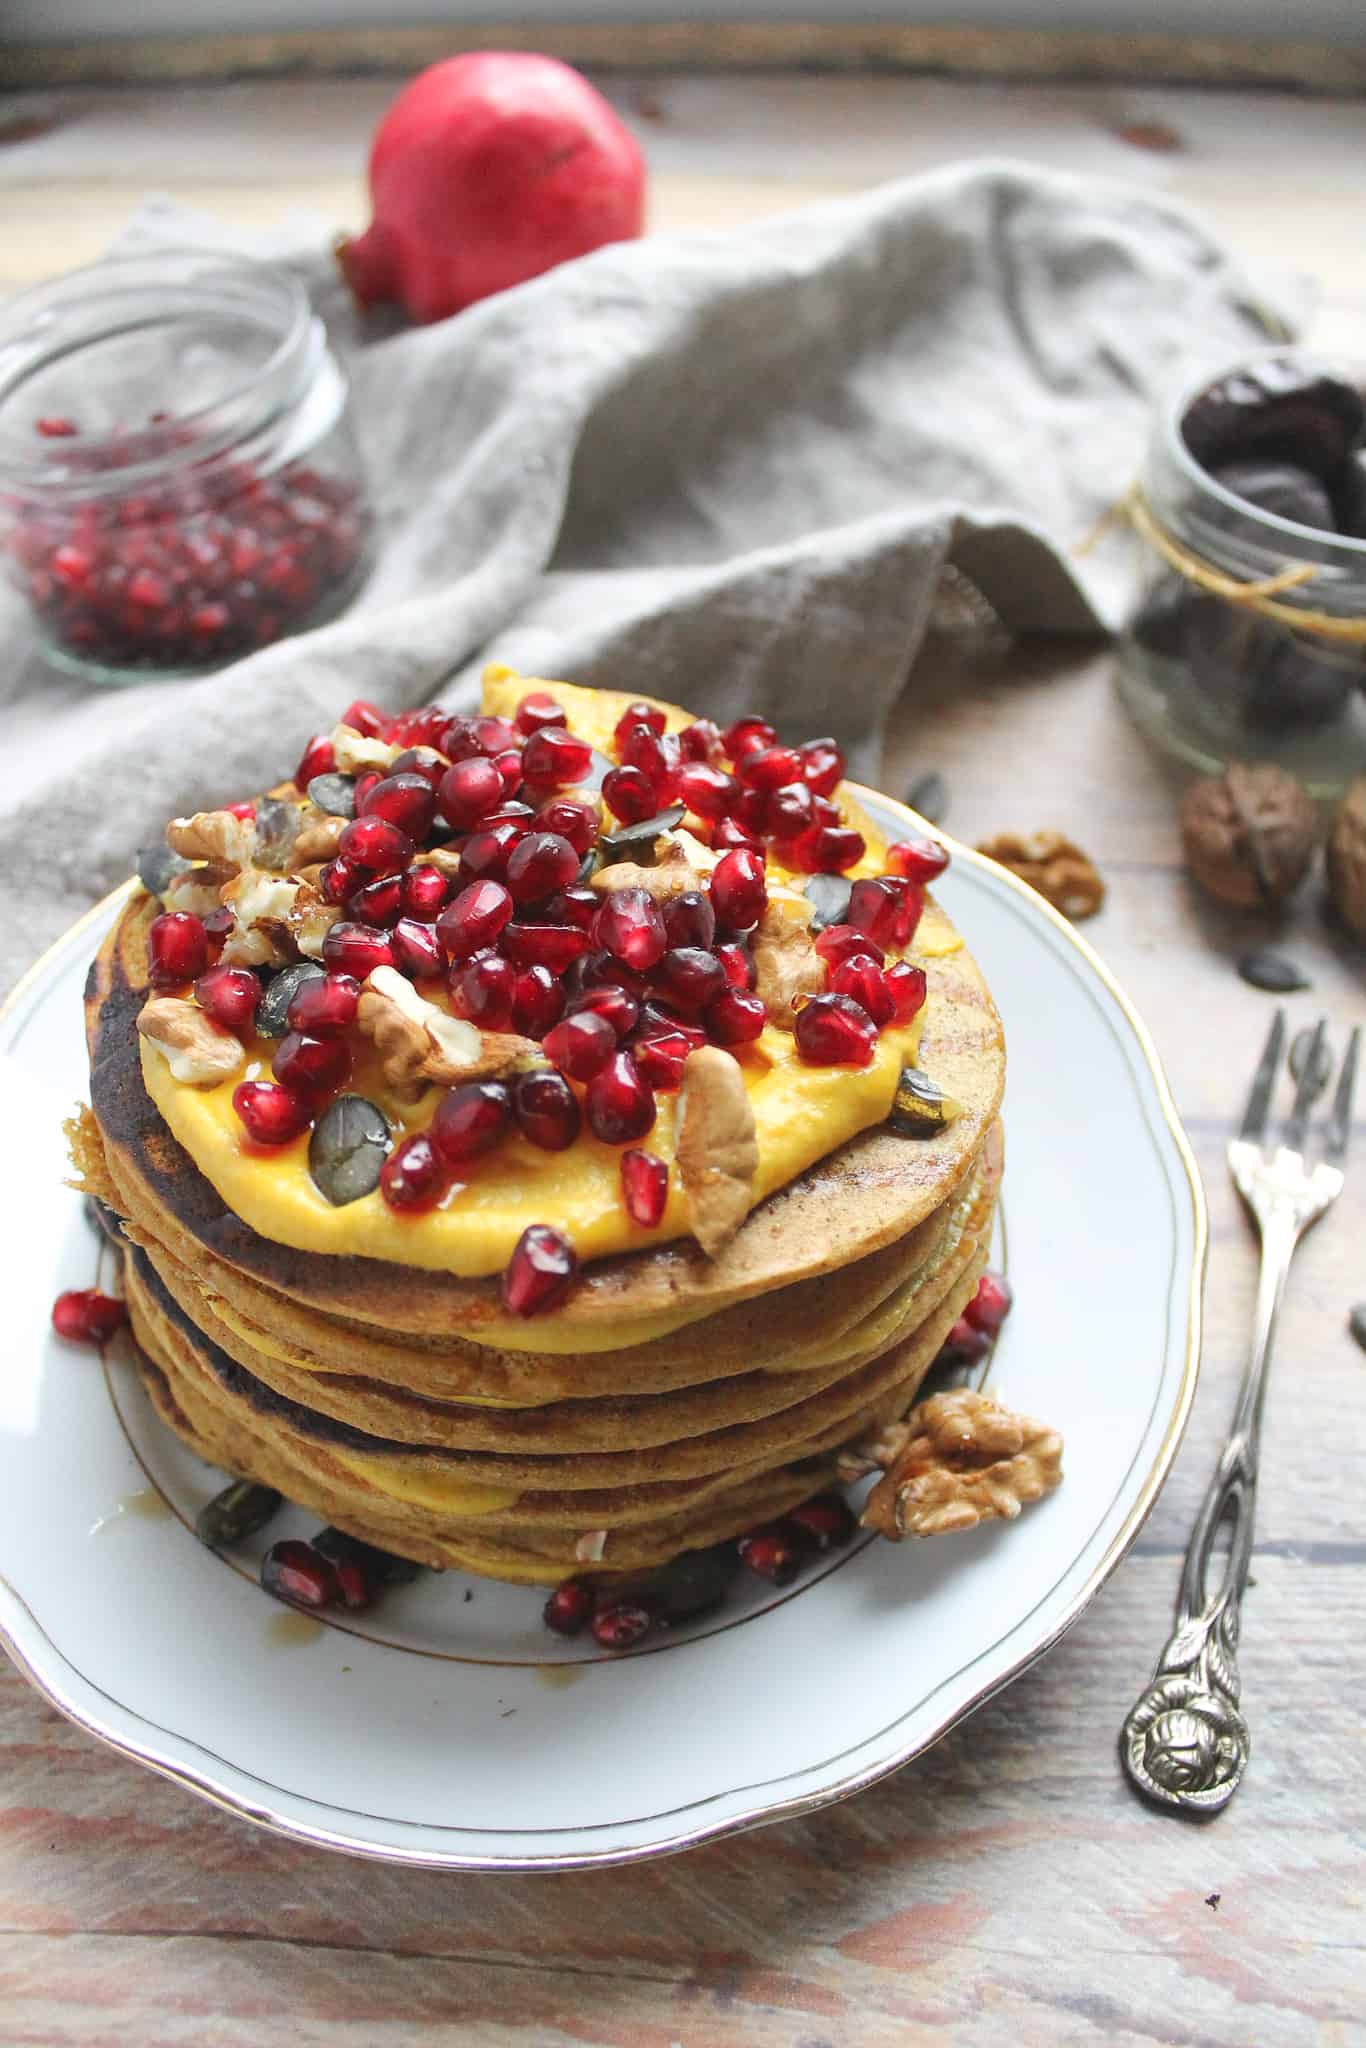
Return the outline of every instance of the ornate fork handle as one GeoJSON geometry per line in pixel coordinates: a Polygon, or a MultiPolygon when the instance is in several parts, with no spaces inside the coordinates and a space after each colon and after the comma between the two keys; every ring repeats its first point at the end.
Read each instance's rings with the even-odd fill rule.
{"type": "Polygon", "coordinates": [[[1236,1791],[1250,1754],[1250,1733],[1239,1708],[1240,1682],[1237,1660],[1241,1601],[1251,1560],[1263,1397],[1275,1326],[1293,1254],[1303,1232],[1331,1201],[1342,1178],[1323,1166],[1306,1175],[1300,1157],[1281,1150],[1267,1175],[1253,1145],[1229,1147],[1236,1180],[1261,1226],[1262,1251],[1253,1343],[1234,1422],[1195,1524],[1184,1562],[1176,1625],[1149,1684],[1128,1715],[1121,1732],[1121,1754],[1128,1774],[1141,1792],[1166,1807],[1204,1814],[1220,1811],[1236,1791]],[[1216,1535],[1226,1521],[1230,1526],[1229,1547],[1220,1583],[1211,1591],[1209,1581],[1216,1535]]]}

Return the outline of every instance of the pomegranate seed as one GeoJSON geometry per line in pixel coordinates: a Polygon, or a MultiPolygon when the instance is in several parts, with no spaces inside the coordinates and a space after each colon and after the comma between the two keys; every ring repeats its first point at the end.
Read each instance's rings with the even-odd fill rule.
{"type": "Polygon", "coordinates": [[[635,766],[615,767],[605,775],[602,784],[602,796],[615,817],[626,825],[638,824],[655,815],[660,807],[657,791],[651,779],[635,766]]]}
{"type": "Polygon", "coordinates": [[[705,1019],[709,1037],[713,1043],[725,1047],[749,1043],[758,1038],[767,1022],[764,1002],[756,995],[737,987],[726,987],[707,1007],[705,1019]]]}
{"type": "Polygon", "coordinates": [[[517,798],[505,797],[498,807],[482,820],[479,829],[485,831],[508,822],[514,822],[521,834],[534,828],[536,816],[533,807],[517,798]]]}
{"type": "Polygon", "coordinates": [[[230,815],[244,822],[254,822],[256,815],[256,806],[247,800],[226,806],[230,815]]]}
{"type": "Polygon", "coordinates": [[[591,747],[562,728],[548,726],[540,729],[528,739],[522,754],[522,771],[526,782],[543,787],[560,788],[580,782],[589,773],[592,757],[591,747]]]}
{"type": "Polygon", "coordinates": [[[557,1023],[564,1010],[565,998],[561,984],[544,966],[535,965],[518,970],[513,987],[512,1022],[514,1031],[533,1039],[542,1039],[547,1031],[557,1023]]]}
{"type": "Polygon", "coordinates": [[[868,934],[847,923],[827,925],[817,936],[814,942],[814,950],[832,970],[852,958],[861,957],[870,959],[880,967],[885,957],[881,948],[868,934]]]}
{"type": "Polygon", "coordinates": [[[745,947],[737,943],[725,943],[716,947],[716,956],[720,962],[728,984],[733,988],[744,991],[753,989],[756,977],[753,957],[745,947]]]}
{"type": "Polygon", "coordinates": [[[512,850],[507,863],[507,886],[518,905],[535,902],[572,885],[578,873],[581,858],[567,839],[554,832],[532,831],[520,840],[512,850]]]}
{"type": "MultiPolygon", "coordinates": [[[[398,755],[390,765],[389,776],[393,778],[405,775],[419,775],[434,791],[450,763],[438,752],[429,746],[413,746],[398,755]]],[[[402,818],[394,821],[402,823],[402,818]]]]}
{"type": "Polygon", "coordinates": [[[616,723],[614,730],[614,743],[619,753],[627,738],[637,725],[643,725],[658,736],[664,734],[668,716],[662,707],[649,704],[641,700],[634,700],[629,704],[616,723]]]}
{"type": "Polygon", "coordinates": [[[380,818],[399,828],[415,841],[424,840],[430,830],[435,816],[436,798],[431,784],[421,775],[392,773],[370,789],[357,809],[360,816],[380,818]]]}
{"type": "Polygon", "coordinates": [[[776,728],[758,717],[746,717],[731,725],[722,734],[723,747],[730,759],[737,762],[748,752],[771,746],[777,739],[776,728]]]}
{"type": "Polygon", "coordinates": [[[581,1114],[577,1099],[563,1076],[555,1069],[545,1068],[520,1074],[512,1082],[512,1103],[519,1129],[528,1140],[542,1149],[553,1152],[565,1150],[577,1139],[581,1126],[581,1114]]]}
{"type": "Polygon", "coordinates": [[[415,852],[413,841],[406,832],[383,818],[362,815],[346,825],[338,841],[337,856],[377,877],[400,873],[411,863],[415,852]]]}
{"type": "Polygon", "coordinates": [[[887,987],[882,971],[872,959],[865,956],[856,956],[843,962],[830,972],[828,986],[833,993],[850,998],[862,1007],[878,1030],[893,1021],[895,1010],[894,998],[887,987]]]}
{"type": "Polygon", "coordinates": [[[558,797],[544,804],[536,815],[537,826],[543,831],[559,835],[568,841],[581,859],[595,843],[600,823],[600,808],[595,799],[558,797]]]}
{"type": "Polygon", "coordinates": [[[712,828],[710,837],[713,848],[724,850],[746,849],[758,851],[762,845],[759,837],[734,817],[722,817],[712,828]]]}
{"type": "Polygon", "coordinates": [[[354,700],[342,714],[339,722],[366,737],[384,739],[389,722],[385,713],[368,700],[354,700]]]}
{"type": "Polygon", "coordinates": [[[48,416],[38,418],[35,422],[35,429],[38,434],[46,438],[62,438],[76,436],[79,431],[74,421],[64,416],[48,416]]]}
{"type": "Polygon", "coordinates": [[[853,882],[844,922],[871,937],[884,949],[895,942],[895,931],[901,907],[901,892],[881,880],[865,878],[853,882]]]}
{"type": "Polygon", "coordinates": [[[594,921],[593,936],[597,944],[626,966],[638,972],[648,971],[662,956],[667,946],[667,934],[659,908],[644,888],[630,887],[612,892],[599,908],[594,921]]]}
{"type": "Polygon", "coordinates": [[[579,986],[572,991],[577,994],[588,988],[606,986],[619,988],[639,1001],[643,1000],[646,986],[644,976],[619,960],[605,949],[599,948],[586,955],[576,969],[579,986]]]}
{"type": "Polygon", "coordinates": [[[437,936],[450,958],[460,960],[496,943],[513,914],[513,900],[509,890],[498,881],[482,880],[463,888],[442,911],[436,923],[437,936]]]}
{"type": "Polygon", "coordinates": [[[897,1025],[904,1025],[912,1021],[924,1004],[926,998],[927,982],[924,970],[904,962],[897,962],[885,970],[884,981],[892,999],[894,1020],[897,1025]]]}
{"type": "Polygon", "coordinates": [[[373,1605],[378,1597],[382,1582],[366,1560],[354,1554],[335,1553],[328,1558],[337,1580],[341,1607],[352,1612],[364,1611],[373,1605]]]}
{"type": "Polygon", "coordinates": [[[617,1036],[608,1020],[589,1009],[565,1018],[547,1033],[543,1041],[543,1051],[556,1067],[574,1079],[587,1082],[617,1050],[617,1036]]]}
{"type": "Polygon", "coordinates": [[[740,794],[739,786],[731,776],[721,769],[703,762],[685,761],[680,766],[674,779],[677,796],[697,816],[710,821],[719,820],[732,810],[740,794]]]}
{"type": "Polygon", "coordinates": [[[434,927],[430,924],[410,918],[401,918],[394,924],[391,941],[396,964],[403,973],[413,980],[434,979],[442,974],[446,966],[445,956],[434,927]]]}
{"type": "Polygon", "coordinates": [[[826,1491],[790,1510],[784,1520],[784,1526],[793,1529],[805,1547],[821,1552],[844,1546],[851,1540],[857,1529],[856,1518],[843,1497],[834,1491],[826,1491]]]}
{"type": "Polygon", "coordinates": [[[340,1602],[341,1590],[333,1563],[309,1543],[293,1539],[276,1542],[265,1554],[259,1569],[262,1588],[287,1604],[306,1611],[317,1612],[340,1602]]]}
{"type": "Polygon", "coordinates": [[[711,948],[715,936],[716,924],[715,912],[709,898],[697,891],[687,891],[667,901],[661,908],[668,943],[671,948],[711,948]]]}
{"type": "Polygon", "coordinates": [[[505,928],[502,940],[503,949],[508,958],[520,965],[542,965],[555,974],[562,973],[589,949],[590,936],[576,927],[514,921],[505,928]]]}
{"type": "Polygon", "coordinates": [[[362,871],[349,862],[335,858],[322,868],[319,878],[319,890],[325,902],[335,905],[342,904],[365,884],[365,877],[362,871]]]}
{"type": "Polygon", "coordinates": [[[490,951],[483,951],[452,968],[449,983],[452,1007],[456,1014],[490,1031],[506,1031],[511,1025],[517,973],[512,961],[490,951]]]}
{"type": "Polygon", "coordinates": [[[468,830],[502,801],[506,793],[501,773],[492,761],[481,756],[456,761],[443,775],[437,789],[437,807],[443,817],[457,830],[468,830]]]}
{"type": "Polygon", "coordinates": [[[893,942],[903,948],[909,945],[917,929],[923,913],[925,900],[925,886],[897,877],[888,876],[881,878],[885,886],[894,889],[898,895],[898,903],[893,925],[893,942]]]}
{"type": "Polygon", "coordinates": [[[681,1086],[683,1065],[690,1053],[696,1049],[694,1042],[680,1031],[657,1030],[633,1039],[630,1049],[642,1082],[654,1093],[673,1091],[681,1086]]]}
{"type": "Polygon", "coordinates": [[[713,721],[704,719],[690,724],[678,735],[681,758],[686,761],[703,762],[712,766],[719,766],[724,750],[720,729],[713,721]]]}
{"type": "Polygon", "coordinates": [[[527,737],[546,727],[564,727],[568,723],[566,710],[547,692],[530,692],[520,700],[515,721],[518,731],[527,737]]]}
{"type": "Polygon", "coordinates": [[[271,1065],[276,1081],[300,1097],[308,1098],[332,1093],[344,1084],[350,1074],[351,1054],[348,1045],[337,1038],[316,1038],[292,1029],[282,1040],[271,1065]]]}
{"type": "Polygon", "coordinates": [[[941,1357],[945,1357],[945,1362],[960,1365],[975,1363],[985,1356],[990,1346],[990,1339],[987,1333],[974,1327],[965,1314],[960,1316],[950,1329],[941,1348],[941,1357]]]}
{"type": "Polygon", "coordinates": [[[417,1132],[405,1138],[382,1165],[379,1184],[382,1197],[391,1208],[409,1213],[429,1211],[438,1204],[446,1192],[450,1176],[428,1132],[417,1132]]]}
{"type": "Polygon", "coordinates": [[[738,795],[733,814],[737,822],[753,835],[762,837],[767,828],[767,811],[769,800],[769,793],[760,789],[738,786],[738,795]]]}
{"type": "MultiPolygon", "coordinates": [[[[477,757],[481,751],[473,732],[474,719],[457,716],[447,720],[439,738],[433,743],[452,763],[477,757]]],[[[501,750],[495,747],[494,752],[501,750]]]]}
{"type": "Polygon", "coordinates": [[[570,1291],[577,1269],[577,1257],[563,1235],[546,1225],[532,1224],[522,1233],[502,1278],[502,1298],[508,1312],[527,1318],[557,1308],[570,1291]]]}
{"type": "Polygon", "coordinates": [[[585,1099],[585,1109],[590,1128],[597,1137],[609,1144],[627,1144],[645,1136],[654,1125],[656,1113],[653,1095],[641,1078],[635,1061],[629,1051],[615,1051],[588,1083],[585,1099]]]}
{"type": "Polygon", "coordinates": [[[326,973],[300,982],[289,1002],[286,1015],[290,1031],[320,1039],[341,1036],[355,1021],[361,985],[353,976],[339,973],[326,973]]]}
{"type": "Polygon", "coordinates": [[[92,1289],[72,1290],[61,1293],[54,1302],[51,1314],[53,1328],[64,1340],[97,1346],[107,1342],[126,1321],[126,1310],[123,1302],[92,1289]]]}
{"type": "Polygon", "coordinates": [[[497,768],[502,782],[504,800],[514,798],[523,781],[523,760],[521,751],[516,748],[509,748],[492,756],[493,765],[497,768]]]}
{"type": "Polygon", "coordinates": [[[811,828],[792,843],[792,856],[797,867],[808,873],[843,872],[862,858],[866,850],[865,842],[861,834],[851,828],[831,825],[819,825],[811,828]]]}
{"type": "Polygon", "coordinates": [[[471,721],[469,730],[475,746],[480,752],[489,757],[494,757],[518,745],[519,737],[516,727],[509,720],[496,716],[480,716],[471,721]]]}
{"type": "Polygon", "coordinates": [[[725,970],[713,953],[701,947],[683,946],[672,948],[664,953],[655,970],[655,981],[668,1000],[684,1009],[699,1009],[714,1001],[726,987],[725,970]]]}
{"type": "Polygon", "coordinates": [[[449,888],[447,877],[435,866],[419,865],[406,870],[401,883],[401,906],[405,918],[431,924],[436,922],[447,899],[449,888]]]}
{"type": "Polygon", "coordinates": [[[640,1012],[640,1005],[634,996],[624,988],[610,984],[602,984],[586,989],[572,999],[569,1006],[572,1013],[590,1011],[602,1016],[612,1027],[618,1039],[624,1038],[636,1025],[640,1012]]]}
{"type": "Polygon", "coordinates": [[[802,761],[794,749],[782,746],[746,750],[736,765],[736,774],[742,783],[771,795],[779,786],[802,780],[802,761]]]}
{"type": "Polygon", "coordinates": [[[711,900],[721,923],[737,931],[747,930],[757,924],[767,904],[767,891],[763,859],[757,854],[740,848],[725,854],[712,872],[710,883],[711,900]]]}
{"type": "Polygon", "coordinates": [[[158,915],[148,928],[147,943],[150,982],[153,988],[165,989],[193,981],[203,974],[208,964],[208,945],[203,925],[199,918],[187,912],[171,911],[158,915]]]}
{"type": "Polygon", "coordinates": [[[915,835],[892,844],[886,852],[887,867],[895,874],[922,885],[931,882],[944,872],[949,864],[949,854],[938,842],[924,835],[915,835]]]}
{"type": "Polygon", "coordinates": [[[274,1146],[288,1143],[307,1129],[313,1115],[310,1104],[287,1088],[273,1082],[252,1081],[241,1083],[233,1093],[233,1107],[252,1141],[258,1144],[274,1146]]]}
{"type": "Polygon", "coordinates": [[[235,928],[236,923],[235,914],[229,906],[224,906],[206,914],[202,921],[210,953],[216,957],[221,950],[227,938],[235,928]]]}
{"type": "Polygon", "coordinates": [[[762,1526],[739,1539],[737,1549],[744,1564],[752,1571],[779,1587],[788,1585],[795,1579],[801,1567],[801,1548],[795,1533],[785,1521],[762,1526]]]}
{"type": "Polygon", "coordinates": [[[634,1222],[644,1228],[654,1228],[661,1221],[667,1204],[669,1173],[666,1163],[654,1155],[633,1147],[621,1154],[620,1167],[623,1201],[629,1215],[634,1222]]]}
{"type": "Polygon", "coordinates": [[[550,1594],[543,1608],[542,1617],[545,1625],[558,1634],[568,1637],[578,1635],[589,1620],[594,1610],[594,1595],[590,1586],[582,1579],[570,1578],[560,1583],[550,1594]]]}
{"type": "Polygon", "coordinates": [[[430,705],[420,710],[401,714],[391,721],[388,736],[390,744],[407,745],[416,749],[440,751],[441,741],[450,722],[449,714],[439,705],[430,705]]]}
{"type": "Polygon", "coordinates": [[[804,743],[796,750],[802,765],[802,775],[807,784],[817,795],[829,798],[846,773],[846,760],[842,750],[832,737],[824,737],[804,743]]]}
{"type": "Polygon", "coordinates": [[[355,781],[353,791],[353,807],[358,811],[371,790],[383,779],[378,770],[366,770],[359,774],[355,781]]]}
{"type": "Polygon", "coordinates": [[[623,1651],[630,1648],[649,1631],[653,1619],[646,1608],[636,1603],[621,1602],[595,1612],[591,1621],[591,1631],[595,1639],[602,1647],[614,1651],[623,1651]]]}
{"type": "Polygon", "coordinates": [[[323,941],[323,964],[328,968],[363,981],[375,968],[396,964],[392,944],[387,931],[358,922],[340,921],[330,927],[323,941]]]}
{"type": "Polygon", "coordinates": [[[643,723],[635,723],[628,732],[619,748],[621,764],[640,770],[652,784],[662,805],[672,791],[678,760],[677,743],[643,723]]]}
{"type": "Polygon", "coordinates": [[[518,820],[506,820],[497,824],[485,826],[466,839],[460,851],[460,875],[462,880],[488,879],[505,880],[508,859],[512,850],[524,835],[524,827],[518,820]]]}
{"type": "Polygon", "coordinates": [[[354,921],[373,927],[391,928],[400,915],[402,899],[402,881],[397,873],[362,884],[348,899],[345,906],[349,917],[354,921]]]}
{"type": "Polygon", "coordinates": [[[989,1269],[980,1276],[976,1293],[963,1312],[964,1317],[973,1328],[987,1335],[996,1335],[1013,1305],[1013,1293],[1004,1275],[989,1269]]]}
{"type": "Polygon", "coordinates": [[[250,1028],[262,991],[257,977],[247,969],[219,965],[210,968],[195,981],[194,994],[201,1007],[220,1025],[235,1033],[250,1028]]]}
{"type": "Polygon", "coordinates": [[[813,998],[796,1013],[794,1036],[798,1055],[808,1064],[866,1066],[871,1063],[876,1049],[877,1030],[867,1012],[856,1002],[843,994],[824,994],[813,998]]]}
{"type": "Polygon", "coordinates": [[[764,827],[780,844],[794,840],[815,823],[815,798],[806,782],[794,782],[779,786],[767,796],[764,814],[764,827]]]}
{"type": "Polygon", "coordinates": [[[430,1127],[431,1141],[447,1167],[458,1167],[490,1150],[502,1139],[512,1119],[510,1091],[499,1082],[481,1081],[462,1084],[449,1091],[438,1105],[430,1127]]]}
{"type": "Polygon", "coordinates": [[[601,898],[591,889],[574,888],[558,892],[547,900],[544,913],[548,922],[571,925],[584,932],[590,932],[601,898]]]}

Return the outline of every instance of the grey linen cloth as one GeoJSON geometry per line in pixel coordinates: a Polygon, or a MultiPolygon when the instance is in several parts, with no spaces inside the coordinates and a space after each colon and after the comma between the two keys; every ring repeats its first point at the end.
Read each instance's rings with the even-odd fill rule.
{"type": "MultiPolygon", "coordinates": [[[[861,772],[874,776],[887,711],[906,683],[946,563],[968,575],[1012,630],[1101,631],[1119,622],[1132,566],[1125,548],[1075,549],[1134,474],[1154,396],[1196,352],[1211,361],[1288,331],[1289,319],[1201,226],[1160,202],[1128,189],[1004,163],[972,163],[734,230],[619,244],[428,328],[367,336],[333,283],[322,234],[297,261],[350,367],[358,428],[379,514],[379,556],[366,588],[346,616],[202,680],[98,690],[51,670],[37,658],[14,595],[1,597],[5,773],[0,785],[0,871],[6,879],[0,981],[5,986],[86,906],[130,873],[132,849],[159,836],[166,818],[262,788],[290,769],[304,740],[358,695],[395,710],[429,700],[472,706],[483,662],[674,699],[721,720],[753,707],[797,738],[833,731],[861,772]]],[[[205,240],[204,224],[166,205],[146,211],[130,240],[205,240]]]]}

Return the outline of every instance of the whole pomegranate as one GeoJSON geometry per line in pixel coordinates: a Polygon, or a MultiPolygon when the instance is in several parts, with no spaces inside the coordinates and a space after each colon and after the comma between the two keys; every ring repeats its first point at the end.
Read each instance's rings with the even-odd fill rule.
{"type": "Polygon", "coordinates": [[[642,233],[646,169],[638,145],[603,97],[578,72],[554,58],[532,53],[485,52],[461,55],[435,64],[417,76],[389,107],[375,134],[368,166],[374,221],[360,237],[339,242],[337,258],[360,306],[397,300],[415,321],[431,322],[602,245],[642,233]]]}

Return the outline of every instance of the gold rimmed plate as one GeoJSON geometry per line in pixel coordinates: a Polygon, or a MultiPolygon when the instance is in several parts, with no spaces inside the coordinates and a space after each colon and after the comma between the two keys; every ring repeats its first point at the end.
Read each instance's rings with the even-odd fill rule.
{"type": "MultiPolygon", "coordinates": [[[[102,1366],[52,1337],[48,1312],[60,1288],[91,1283],[100,1252],[80,1203],[66,1187],[61,1120],[86,1091],[80,996],[87,966],[124,893],[97,908],[38,964],[0,1016],[0,1077],[11,1149],[9,1244],[25,1247],[11,1286],[9,1365],[0,1387],[0,1634],[19,1666],[57,1707],[112,1746],[256,1823],[320,1845],[397,1862],[486,1870],[571,1867],[643,1858],[823,1805],[870,1785],[923,1750],[1057,1640],[1116,1566],[1152,1504],[1177,1446],[1195,1383],[1206,1224],[1198,1179],[1148,1034],[1093,952],[1047,905],[994,864],[960,847],[938,893],[982,966],[1005,1020],[1008,1051],[1006,1214],[1016,1303],[991,1371],[1005,1398],[1061,1427],[1067,1444],[1064,1486],[1019,1520],[921,1544],[858,1543],[780,1594],[751,1583],[720,1613],[617,1659],[543,1631],[538,1593],[450,1574],[425,1576],[343,1626],[300,1625],[258,1589],[252,1552],[221,1560],[194,1541],[193,1514],[222,1482],[157,1425],[119,1339],[102,1366]]],[[[857,793],[894,836],[913,822],[900,805],[857,793]]],[[[308,1528],[287,1516],[268,1538],[308,1528]]]]}

